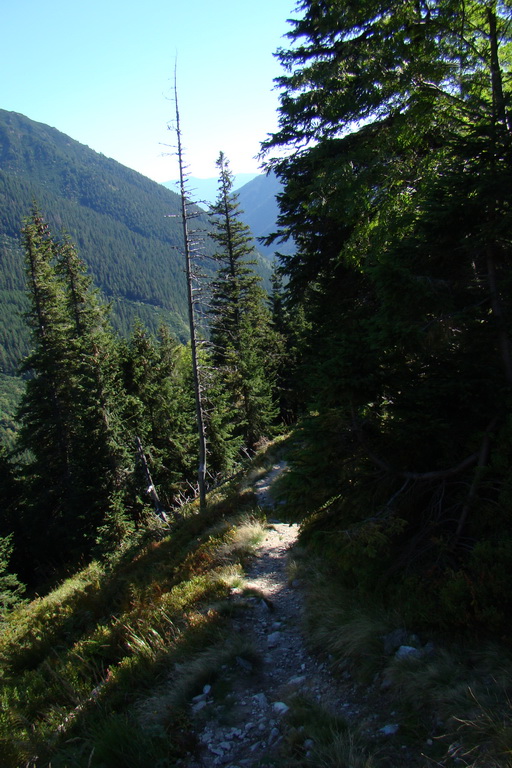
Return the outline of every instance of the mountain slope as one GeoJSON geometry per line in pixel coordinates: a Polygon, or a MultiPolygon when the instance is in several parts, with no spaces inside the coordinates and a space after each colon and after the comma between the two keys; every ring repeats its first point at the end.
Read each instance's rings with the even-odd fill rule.
{"type": "MultiPolygon", "coordinates": [[[[71,235],[95,282],[107,299],[113,302],[114,320],[119,330],[126,332],[137,315],[153,329],[164,319],[181,339],[187,338],[186,300],[179,198],[177,194],[77,142],[53,128],[33,121],[19,114],[0,110],[0,326],[1,330],[0,371],[14,373],[20,358],[27,350],[27,339],[22,315],[25,308],[23,259],[20,244],[20,227],[35,200],[56,233],[62,228],[71,235]]],[[[200,215],[196,227],[210,229],[206,216],[200,215]]]]}
{"type": "MultiPolygon", "coordinates": [[[[209,204],[213,203],[217,197],[218,193],[218,178],[214,177],[206,178],[202,178],[191,176],[189,179],[189,187],[193,194],[194,199],[198,200],[201,207],[207,208],[209,204]]],[[[258,174],[250,173],[243,173],[241,174],[236,174],[233,189],[235,191],[256,177],[258,174]]],[[[167,188],[176,191],[179,187],[179,181],[169,181],[162,184],[167,188]]]]}
{"type": "Polygon", "coordinates": [[[0,721],[2,768],[17,768],[21,765],[86,768],[194,765],[253,765],[274,756],[279,766],[352,766],[371,768],[419,768],[457,765],[453,753],[470,757],[458,762],[468,768],[509,766],[512,669],[506,639],[451,638],[443,633],[417,635],[401,614],[380,605],[378,592],[373,601],[361,601],[339,583],[336,554],[302,536],[299,548],[288,549],[296,534],[296,524],[266,523],[258,490],[271,482],[270,467],[288,452],[283,441],[259,453],[249,467],[209,494],[207,510],[199,511],[196,502],[182,508],[180,516],[170,527],[155,522],[146,532],[133,535],[109,562],[93,561],[48,592],[2,616],[0,694],[7,703],[0,721]]]}
{"type": "MultiPolygon", "coordinates": [[[[273,172],[267,175],[260,175],[241,187],[237,192],[243,213],[241,218],[250,228],[256,238],[265,237],[276,231],[279,211],[277,196],[283,188],[273,172]]],[[[275,243],[270,246],[266,246],[258,241],[258,250],[268,257],[272,258],[276,251],[285,254],[294,253],[294,246],[293,242],[275,243]]]]}
{"type": "MultiPolygon", "coordinates": [[[[272,260],[276,251],[285,254],[293,253],[295,249],[293,242],[288,242],[280,244],[275,243],[270,246],[266,246],[257,239],[267,236],[276,231],[279,211],[277,196],[283,187],[273,172],[267,175],[238,174],[235,181],[234,190],[238,196],[242,211],[241,219],[249,226],[255,238],[257,251],[265,258],[272,260]]],[[[213,202],[217,195],[218,180],[214,178],[203,179],[190,177],[190,188],[193,192],[194,198],[202,201],[213,202]]],[[[177,182],[168,181],[163,184],[170,189],[176,189],[177,182]]],[[[206,203],[200,202],[201,206],[206,208],[206,203]]]]}

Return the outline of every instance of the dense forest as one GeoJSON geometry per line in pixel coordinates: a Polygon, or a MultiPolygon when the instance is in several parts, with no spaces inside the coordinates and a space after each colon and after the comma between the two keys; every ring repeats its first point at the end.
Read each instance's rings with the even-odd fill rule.
{"type": "Polygon", "coordinates": [[[510,401],[512,380],[511,315],[511,184],[512,134],[509,2],[326,2],[301,2],[302,17],[291,25],[289,48],[278,52],[285,71],[278,83],[282,90],[279,128],[263,148],[285,190],[280,196],[280,237],[293,236],[298,252],[284,259],[282,271],[288,278],[288,311],[305,318],[297,377],[306,391],[307,414],[302,420],[295,449],[293,507],[306,520],[304,533],[324,552],[331,550],[346,580],[366,596],[380,590],[386,600],[410,611],[413,620],[494,631],[504,626],[510,613],[512,534],[510,512],[510,401]],[[271,155],[284,147],[292,151],[282,160],[271,155]]]}
{"type": "MultiPolygon", "coordinates": [[[[509,611],[511,532],[509,517],[509,402],[512,377],[509,286],[511,137],[508,9],[503,4],[446,2],[418,4],[305,2],[288,35],[291,46],[278,52],[283,68],[279,130],[263,144],[262,155],[281,183],[279,229],[269,240],[293,241],[296,247],[283,255],[268,302],[256,274],[249,229],[242,221],[228,164],[220,155],[219,198],[207,217],[212,236],[205,252],[211,295],[208,301],[209,346],[204,363],[212,475],[232,471],[239,456],[280,425],[297,422],[287,498],[294,516],[304,520],[304,536],[324,551],[332,547],[346,580],[364,594],[381,589],[388,599],[408,603],[415,622],[435,612],[437,622],[490,630],[501,627],[509,611]]],[[[2,534],[50,528],[49,519],[66,530],[72,519],[76,550],[94,541],[107,513],[129,526],[142,516],[141,467],[132,447],[138,440],[167,506],[172,507],[193,479],[194,423],[187,358],[176,325],[145,328],[142,317],[122,344],[75,248],[92,254],[89,271],[105,296],[117,297],[123,280],[125,300],[167,309],[180,318],[182,267],[167,254],[179,235],[164,216],[180,198],[161,188],[161,207],[150,207],[148,182],[52,130],[3,113],[3,192],[10,229],[4,235],[5,291],[19,307],[20,269],[11,249],[25,184],[41,194],[41,211],[51,198],[52,215],[72,236],[79,224],[72,213],[79,203],[91,214],[88,227],[82,222],[74,245],[34,208],[23,229],[29,284],[32,351],[23,366],[29,380],[18,415],[21,431],[9,485],[17,501],[5,510],[2,534]],[[110,231],[123,224],[121,236],[133,238],[124,255],[105,261],[101,254],[112,248],[110,231]],[[137,265],[136,237],[160,243],[151,264],[137,265]],[[84,343],[91,370],[86,372],[80,350],[84,343]],[[82,326],[76,312],[90,313],[82,326]],[[94,446],[97,429],[104,447],[94,446]],[[84,297],[75,297],[75,278],[84,297]]],[[[17,428],[11,416],[4,418],[11,440],[17,428]]],[[[13,329],[9,354],[17,349],[18,335],[13,329]]],[[[55,552],[66,550],[54,532],[55,552]]],[[[54,556],[45,547],[47,566],[54,556]]]]}
{"type": "MultiPolygon", "coordinates": [[[[27,316],[33,347],[20,368],[26,379],[16,416],[19,429],[8,423],[15,435],[3,456],[5,497],[0,531],[13,554],[16,570],[32,588],[92,554],[111,552],[151,514],[166,521],[183,501],[194,497],[198,438],[192,384],[193,356],[163,323],[155,337],[138,318],[128,338],[118,335],[111,324],[111,308],[104,303],[69,235],[56,236],[35,204],[22,229],[29,305],[27,316]]],[[[219,264],[212,283],[206,273],[194,276],[194,292],[201,290],[201,299],[194,298],[190,309],[200,320],[199,335],[209,323],[211,340],[203,336],[200,363],[205,406],[204,425],[208,446],[208,485],[214,485],[233,471],[243,452],[253,451],[259,440],[272,434],[276,424],[275,391],[280,352],[280,335],[275,331],[266,295],[254,267],[252,236],[240,217],[227,160],[222,160],[219,202],[211,210],[213,252],[209,260],[219,264]]]]}
{"type": "MultiPolygon", "coordinates": [[[[22,314],[27,308],[24,292],[25,285],[20,234],[21,221],[28,215],[35,199],[44,212],[50,226],[57,234],[63,228],[73,239],[97,287],[113,306],[112,321],[116,329],[128,336],[136,316],[154,333],[164,321],[183,342],[187,338],[185,278],[183,270],[179,195],[77,142],[55,129],[18,114],[0,110],[0,294],[2,307],[0,357],[1,371],[15,376],[21,356],[28,352],[28,339],[22,314]]],[[[210,228],[206,214],[202,211],[195,224],[205,232],[204,250],[211,253],[211,245],[205,237],[210,228]]],[[[258,270],[268,281],[270,273],[268,262],[258,256],[258,270]]]]}
{"type": "MultiPolygon", "coordinates": [[[[262,145],[261,159],[280,181],[278,224],[266,242],[282,252],[269,295],[264,291],[249,229],[243,222],[227,158],[220,153],[218,197],[206,216],[210,235],[202,287],[188,307],[206,320],[198,351],[210,496],[197,508],[198,421],[193,389],[193,359],[179,321],[147,326],[144,315],[120,335],[100,294],[116,298],[115,275],[100,256],[111,235],[97,226],[109,206],[118,205],[124,237],[154,239],[156,249],[179,242],[155,209],[150,217],[132,196],[133,180],[100,199],[88,197],[89,225],[79,230],[73,215],[78,193],[71,173],[68,198],[47,222],[45,189],[24,219],[22,234],[28,295],[22,300],[19,287],[22,271],[12,248],[19,209],[16,188],[34,183],[23,175],[0,176],[13,227],[4,240],[5,297],[18,307],[26,306],[31,349],[22,366],[25,378],[15,419],[4,420],[10,436],[1,454],[0,589],[5,622],[24,591],[41,594],[78,568],[141,567],[133,543],[146,542],[140,558],[149,563],[169,530],[164,546],[181,557],[179,567],[196,589],[213,560],[196,518],[220,525],[230,504],[214,493],[271,439],[286,433],[280,514],[301,524],[301,543],[325,584],[354,603],[399,618],[401,627],[465,643],[500,642],[506,649],[512,598],[512,420],[512,267],[512,3],[492,0],[301,0],[287,36],[290,44],[276,53],[281,63],[279,127],[262,145]],[[79,254],[92,244],[97,256],[87,269],[79,254]]],[[[181,267],[164,258],[146,280],[119,256],[119,270],[131,274],[123,302],[145,301],[180,317],[181,288],[173,296],[181,267]]],[[[206,608],[193,618],[198,635],[216,609],[206,608]]],[[[141,626],[148,594],[143,589],[135,602],[141,626]]],[[[463,765],[485,768],[503,763],[469,758],[463,765]]],[[[12,332],[8,354],[21,353],[17,331],[12,332]]],[[[113,164],[101,158],[98,167],[107,179],[113,164]]],[[[15,168],[5,140],[3,167],[15,168]]],[[[339,627],[332,619],[333,649],[337,648],[339,627]]],[[[249,503],[242,489],[236,503],[249,503]]]]}

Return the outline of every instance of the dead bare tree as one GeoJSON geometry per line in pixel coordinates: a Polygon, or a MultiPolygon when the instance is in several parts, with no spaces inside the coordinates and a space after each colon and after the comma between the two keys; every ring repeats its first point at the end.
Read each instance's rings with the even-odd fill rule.
{"type": "Polygon", "coordinates": [[[195,247],[190,234],[189,223],[194,214],[187,190],[187,174],[185,168],[178,101],[177,77],[175,68],[174,85],[175,113],[175,128],[177,139],[177,152],[179,167],[179,182],[181,202],[181,212],[186,269],[188,313],[196,412],[196,419],[199,442],[198,488],[201,511],[206,508],[206,462],[207,456],[206,433],[206,422],[203,404],[203,396],[198,355],[198,339],[196,317],[197,295],[199,289],[194,284],[193,256],[195,247]]]}

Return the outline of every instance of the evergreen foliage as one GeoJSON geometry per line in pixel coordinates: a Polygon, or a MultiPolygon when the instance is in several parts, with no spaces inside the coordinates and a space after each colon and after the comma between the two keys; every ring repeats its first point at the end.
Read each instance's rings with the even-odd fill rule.
{"type": "MultiPolygon", "coordinates": [[[[190,367],[186,349],[174,340],[167,327],[161,326],[157,340],[138,322],[125,346],[122,363],[125,394],[123,412],[123,418],[133,446],[138,438],[149,461],[151,475],[154,485],[161,490],[163,505],[168,508],[178,502],[184,483],[193,482],[195,474],[194,461],[196,450],[196,438],[193,428],[195,414],[192,390],[188,385],[190,367]]],[[[142,468],[139,463],[136,471],[134,493],[147,485],[147,478],[142,477],[142,468]]]]}
{"type": "MultiPolygon", "coordinates": [[[[55,238],[36,207],[22,229],[26,255],[30,308],[27,314],[34,348],[22,366],[27,379],[17,413],[21,426],[13,442],[13,454],[1,453],[0,474],[4,504],[0,516],[0,538],[13,536],[15,567],[32,586],[93,555],[111,556],[152,513],[165,520],[193,492],[198,438],[196,429],[190,350],[175,340],[167,326],[162,325],[156,338],[139,321],[126,341],[115,336],[110,324],[109,307],[103,303],[69,237],[55,238]]],[[[230,412],[223,389],[215,386],[208,392],[209,426],[212,439],[212,473],[225,473],[233,467],[238,443],[231,439],[230,412]]]]}
{"type": "MultiPolygon", "coordinates": [[[[3,239],[1,278],[10,294],[5,297],[12,305],[13,315],[17,310],[16,303],[24,290],[23,259],[19,244],[19,231],[22,220],[28,215],[34,198],[44,210],[52,230],[59,231],[64,221],[96,284],[108,299],[116,299],[115,306],[121,302],[128,317],[122,328],[128,333],[135,316],[144,311],[154,331],[158,328],[159,310],[182,338],[186,337],[183,277],[179,267],[179,231],[168,215],[177,212],[179,200],[174,193],[111,160],[96,153],[55,130],[17,114],[1,111],[0,116],[0,150],[3,160],[0,176],[0,193],[4,202],[0,219],[0,232],[3,239]]],[[[8,346],[5,351],[8,367],[3,370],[8,373],[14,372],[21,356],[8,346]]],[[[20,317],[14,327],[17,336],[24,326],[20,317]]],[[[22,350],[26,355],[28,341],[25,334],[22,350]]]]}
{"type": "MultiPolygon", "coordinates": [[[[59,232],[64,225],[77,247],[95,284],[107,300],[112,302],[112,323],[116,330],[128,337],[137,316],[155,335],[162,323],[168,324],[174,335],[184,342],[188,337],[185,278],[182,270],[183,248],[179,218],[180,202],[177,194],[66,136],[57,130],[16,113],[0,110],[0,304],[1,341],[0,346],[0,371],[15,376],[20,360],[29,352],[29,341],[23,318],[26,306],[23,252],[19,240],[20,224],[30,213],[34,199],[44,212],[52,231],[59,232]]],[[[197,226],[206,232],[209,228],[207,215],[198,209],[197,226]]],[[[258,269],[263,275],[270,276],[267,260],[259,260],[258,269]]]]}
{"type": "Polygon", "coordinates": [[[16,419],[16,415],[21,395],[24,389],[24,384],[21,378],[0,374],[0,433],[2,436],[2,442],[5,447],[12,448],[14,443],[18,427],[16,419]]]}
{"type": "Polygon", "coordinates": [[[509,494],[510,386],[512,382],[510,326],[510,169],[511,153],[509,31],[511,13],[507,4],[445,0],[437,2],[338,3],[333,0],[304,0],[289,36],[293,45],[278,53],[287,73],[278,79],[282,89],[279,130],[265,143],[266,152],[285,146],[293,151],[269,162],[284,185],[280,216],[281,236],[293,236],[298,251],[283,258],[289,306],[305,318],[300,346],[310,413],[302,426],[295,456],[295,504],[309,519],[305,529],[343,562],[346,580],[363,591],[385,588],[407,577],[410,589],[396,587],[418,620],[428,595],[442,595],[437,621],[490,628],[503,622],[509,608],[508,554],[512,531],[507,501],[509,494]],[[489,576],[486,547],[496,547],[495,568],[489,576]],[[501,583],[491,596],[488,580],[501,583]],[[455,593],[462,607],[454,612],[455,593]]]}
{"type": "Polygon", "coordinates": [[[71,241],[55,241],[38,210],[34,210],[23,231],[31,304],[29,319],[34,348],[24,364],[24,370],[30,374],[19,410],[20,421],[19,450],[27,452],[28,458],[23,469],[26,495],[23,511],[24,536],[33,559],[59,563],[69,558],[72,551],[84,552],[94,539],[96,529],[103,520],[114,490],[120,483],[121,453],[117,379],[117,351],[108,323],[105,307],[101,305],[71,241]]]}
{"type": "Polygon", "coordinates": [[[212,359],[221,381],[228,392],[235,425],[235,435],[242,437],[245,445],[252,449],[261,438],[269,433],[276,416],[273,394],[279,338],[272,326],[272,318],[265,301],[265,294],[260,284],[261,280],[254,271],[252,236],[248,228],[241,220],[237,195],[232,192],[233,179],[227,159],[221,151],[217,163],[219,174],[219,190],[217,200],[210,212],[212,222],[217,228],[210,234],[217,246],[214,256],[219,266],[213,282],[210,315],[210,330],[212,346],[212,359]]]}
{"type": "Polygon", "coordinates": [[[11,610],[22,602],[25,589],[24,585],[20,582],[17,576],[10,571],[10,562],[14,547],[11,534],[5,537],[0,537],[0,621],[11,610]]]}
{"type": "Polygon", "coordinates": [[[281,342],[276,360],[276,389],[279,411],[279,417],[283,424],[290,426],[295,424],[299,416],[303,412],[306,402],[303,391],[297,387],[297,382],[302,379],[304,373],[301,369],[302,348],[306,333],[307,322],[304,309],[301,305],[293,306],[288,302],[281,269],[275,264],[271,280],[270,308],[273,326],[281,342]]]}

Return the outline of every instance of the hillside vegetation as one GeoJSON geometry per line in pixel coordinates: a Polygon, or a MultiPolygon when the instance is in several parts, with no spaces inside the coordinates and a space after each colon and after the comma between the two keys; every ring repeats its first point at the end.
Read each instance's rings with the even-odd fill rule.
{"type": "Polygon", "coordinates": [[[429,625],[489,636],[503,633],[512,609],[511,426],[512,363],[511,240],[512,76],[509,53],[512,12],[507,4],[450,0],[428,3],[339,3],[301,2],[302,15],[291,24],[289,49],[278,52],[283,68],[279,130],[264,144],[270,164],[283,184],[279,222],[283,236],[293,235],[298,250],[283,258],[282,271],[288,278],[288,309],[302,324],[298,370],[306,405],[292,456],[293,488],[287,498],[321,556],[331,560],[336,574],[365,601],[378,594],[383,603],[404,610],[416,626],[429,625]]]}
{"type": "MultiPolygon", "coordinates": [[[[107,560],[95,560],[47,594],[17,608],[4,622],[0,639],[1,678],[0,751],[4,768],[50,768],[137,768],[197,765],[201,749],[197,723],[204,727],[205,715],[196,716],[208,690],[209,711],[230,710],[245,678],[261,687],[259,668],[263,663],[250,632],[234,632],[232,622],[247,613],[246,625],[251,627],[251,610],[266,596],[256,593],[245,577],[245,568],[269,525],[259,505],[253,485],[288,448],[279,442],[259,454],[249,467],[208,497],[208,511],[200,513],[196,503],[183,508],[179,517],[168,526],[152,516],[147,519],[145,529],[107,560]]],[[[509,768],[511,710],[506,691],[512,679],[512,658],[492,645],[456,646],[424,634],[425,650],[397,612],[385,613],[375,602],[362,605],[333,580],[325,561],[300,547],[292,552],[289,580],[300,580],[308,605],[304,630],[310,646],[346,691],[335,712],[322,708],[315,697],[292,687],[284,699],[289,710],[278,726],[283,738],[271,748],[271,764],[280,768],[426,768],[430,765],[509,768]],[[385,717],[398,724],[386,736],[374,727],[385,717]],[[400,658],[395,648],[411,642],[418,648],[400,658]]]]}
{"type": "MultiPolygon", "coordinates": [[[[25,281],[20,236],[21,225],[36,200],[54,232],[63,228],[72,237],[96,285],[107,300],[113,303],[114,326],[125,335],[129,333],[137,316],[151,331],[156,331],[161,322],[165,322],[179,339],[185,340],[188,334],[182,234],[179,195],[75,141],[57,130],[16,113],[0,110],[0,297],[1,317],[0,371],[11,375],[16,373],[21,359],[29,348],[23,315],[27,308],[24,292],[25,281]]],[[[201,211],[196,221],[196,228],[204,231],[204,252],[211,255],[214,250],[206,235],[212,228],[205,213],[201,211]]],[[[270,267],[261,259],[257,268],[268,279],[270,267]]]]}
{"type": "MultiPolygon", "coordinates": [[[[209,316],[211,333],[195,358],[162,326],[156,338],[139,324],[126,341],[113,333],[107,314],[69,239],[56,237],[36,208],[23,229],[33,350],[26,366],[31,372],[18,414],[21,426],[12,450],[1,452],[0,584],[4,602],[6,697],[15,702],[2,715],[12,765],[24,754],[28,764],[125,765],[124,745],[132,743],[135,767],[148,757],[165,765],[194,750],[188,709],[146,687],[171,678],[178,691],[190,657],[173,654],[191,641],[205,663],[232,672],[229,635],[224,633],[230,574],[241,575],[227,545],[262,519],[239,468],[286,430],[286,470],[273,494],[284,519],[300,524],[300,545],[292,569],[310,596],[306,637],[366,714],[355,731],[343,729],[339,711],[331,719],[312,702],[293,704],[291,737],[276,760],[278,765],[331,768],[511,768],[512,434],[512,5],[488,0],[392,0],[378,1],[301,0],[288,34],[290,47],[277,52],[283,68],[278,128],[262,149],[281,186],[278,236],[296,245],[283,255],[268,298],[253,269],[250,233],[242,221],[226,157],[219,154],[220,190],[211,213],[216,222],[209,316]],[[373,740],[371,702],[393,715],[386,733],[390,750],[373,740]],[[54,585],[77,571],[87,586],[59,593],[54,585]],[[52,608],[70,591],[86,610],[52,608]],[[208,476],[209,493],[195,506],[196,479],[208,476]],[[19,609],[22,589],[17,576],[39,600],[19,609]]],[[[236,645],[242,668],[257,663],[236,645]]],[[[6,412],[18,396],[11,390],[6,412]]]]}
{"type": "Polygon", "coordinates": [[[209,498],[208,512],[200,515],[195,504],[182,510],[179,521],[168,528],[150,516],[144,532],[106,561],[94,561],[49,593],[16,610],[2,627],[0,642],[1,677],[0,752],[4,768],[27,766],[121,766],[174,765],[179,757],[196,748],[187,709],[193,697],[222,674],[221,667],[236,666],[236,658],[253,659],[250,640],[230,636],[228,596],[231,588],[244,582],[242,564],[261,534],[262,519],[249,488],[242,490],[238,479],[209,498]]]}

